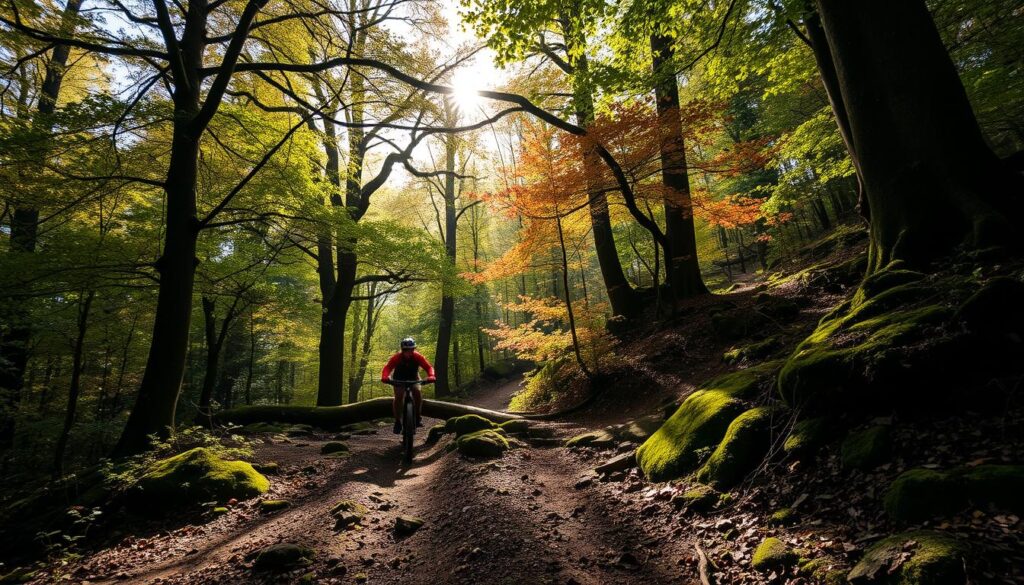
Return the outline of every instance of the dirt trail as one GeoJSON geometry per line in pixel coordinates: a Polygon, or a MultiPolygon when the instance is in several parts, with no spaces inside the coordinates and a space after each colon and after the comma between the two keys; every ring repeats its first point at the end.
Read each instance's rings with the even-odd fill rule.
{"type": "MultiPolygon", "coordinates": [[[[650,509],[655,496],[624,498],[624,484],[593,483],[578,490],[575,484],[595,463],[561,448],[515,448],[498,460],[471,461],[445,449],[446,440],[433,447],[422,446],[410,468],[401,467],[399,442],[387,427],[348,439],[352,455],[341,458],[319,455],[320,447],[329,437],[274,439],[257,450],[259,461],[277,461],[281,467],[264,499],[290,499],[292,506],[273,514],[259,515],[254,501],[240,503],[219,519],[193,525],[178,524],[149,538],[128,537],[114,547],[91,554],[73,569],[73,577],[91,582],[174,583],[289,583],[311,573],[313,583],[550,583],[573,584],[690,582],[695,575],[676,552],[690,549],[682,530],[650,509]],[[296,543],[317,550],[316,561],[309,567],[281,575],[254,574],[245,555],[277,541],[296,543]],[[329,511],[336,502],[349,498],[370,508],[360,529],[336,531],[329,511]],[[392,528],[398,515],[413,515],[426,521],[420,530],[405,539],[397,538],[392,528]]],[[[475,395],[469,403],[500,409],[518,386],[512,381],[475,395]]]]}

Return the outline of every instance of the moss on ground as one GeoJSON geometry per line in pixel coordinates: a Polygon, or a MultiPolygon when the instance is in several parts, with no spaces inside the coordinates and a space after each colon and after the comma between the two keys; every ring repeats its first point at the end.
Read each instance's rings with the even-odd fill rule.
{"type": "Polygon", "coordinates": [[[870,470],[886,462],[891,458],[892,448],[892,434],[889,425],[878,425],[849,434],[841,446],[841,461],[844,468],[849,469],[870,470]]]}
{"type": "Polygon", "coordinates": [[[796,422],[783,444],[783,451],[795,457],[803,457],[811,455],[823,446],[831,436],[833,427],[830,419],[823,417],[817,417],[803,420],[796,422]]]}
{"type": "Polygon", "coordinates": [[[286,500],[261,500],[259,503],[260,512],[267,513],[277,511],[286,508],[290,506],[290,502],[286,500]]]}
{"type": "Polygon", "coordinates": [[[782,343],[779,338],[774,336],[758,342],[737,348],[731,349],[723,354],[723,361],[729,364],[736,364],[745,360],[750,361],[754,361],[762,359],[769,356],[782,348],[782,343]]]}
{"type": "Polygon", "coordinates": [[[950,340],[935,337],[933,330],[951,319],[955,311],[943,303],[939,285],[925,282],[920,273],[900,269],[898,265],[875,273],[866,278],[852,299],[842,304],[821,320],[813,333],[798,345],[781,370],[779,377],[779,391],[791,406],[822,411],[844,406],[866,408],[876,396],[869,393],[889,392],[884,401],[890,405],[912,399],[914,376],[919,374],[904,366],[907,350],[926,341],[934,347],[917,353],[922,356],[937,356],[934,345],[950,340]],[[907,389],[898,395],[891,394],[892,387],[907,389]]]}
{"type": "Polygon", "coordinates": [[[752,397],[757,391],[761,383],[775,372],[779,362],[770,362],[715,378],[690,395],[673,415],[650,437],[637,450],[637,461],[642,471],[651,481],[664,481],[682,476],[694,470],[701,462],[701,452],[715,446],[721,442],[733,420],[745,410],[743,399],[752,397]]]}
{"type": "Polygon", "coordinates": [[[456,448],[461,454],[472,457],[500,457],[509,447],[508,440],[500,433],[494,430],[488,429],[483,429],[463,435],[457,438],[455,444],[456,448]]]}
{"type": "Polygon", "coordinates": [[[870,547],[848,576],[848,580],[853,583],[880,583],[890,585],[963,585],[967,579],[964,570],[965,558],[968,552],[967,547],[949,534],[931,531],[913,531],[892,536],[882,540],[870,547]]]}
{"type": "Polygon", "coordinates": [[[524,434],[529,432],[532,425],[531,421],[524,419],[520,419],[518,420],[512,420],[499,424],[498,426],[508,433],[513,434],[524,434]]]}
{"type": "Polygon", "coordinates": [[[757,467],[763,461],[771,446],[771,436],[773,417],[772,409],[768,407],[757,407],[741,414],[730,423],[724,437],[710,457],[696,474],[696,479],[718,489],[722,489],[734,486],[757,467]]]}
{"type": "Polygon", "coordinates": [[[755,570],[762,571],[770,571],[788,567],[795,565],[798,559],[798,555],[780,539],[773,537],[768,537],[755,550],[752,559],[752,566],[755,570]]]}
{"type": "Polygon", "coordinates": [[[487,419],[475,414],[469,414],[448,419],[445,425],[445,431],[454,433],[456,437],[482,430],[489,429],[494,429],[498,426],[487,419]]]}
{"type": "Polygon", "coordinates": [[[769,526],[789,526],[795,524],[799,519],[799,513],[792,508],[783,508],[773,513],[769,518],[768,523],[769,526]]]}
{"type": "Polygon", "coordinates": [[[884,496],[884,507],[889,516],[896,520],[913,523],[923,521],[935,517],[954,513],[965,507],[967,503],[966,493],[961,483],[949,474],[933,470],[920,468],[906,471],[896,478],[889,487],[884,496]]]}
{"type": "Polygon", "coordinates": [[[572,437],[565,442],[565,447],[587,447],[604,448],[614,446],[617,442],[616,437],[608,430],[601,429],[601,430],[587,432],[572,437]]]}
{"type": "Polygon", "coordinates": [[[677,507],[682,508],[699,513],[704,513],[709,511],[717,505],[723,495],[711,487],[703,484],[697,484],[689,489],[674,496],[671,502],[677,507]]]}
{"type": "Polygon", "coordinates": [[[429,428],[425,442],[429,445],[433,444],[439,441],[443,435],[447,433],[446,423],[439,423],[429,428]]]}
{"type": "Polygon", "coordinates": [[[175,456],[155,462],[129,491],[127,502],[130,509],[147,514],[158,514],[211,501],[223,502],[233,498],[247,499],[266,492],[269,487],[269,481],[249,464],[243,461],[230,461],[222,459],[209,449],[198,447],[175,456]]]}

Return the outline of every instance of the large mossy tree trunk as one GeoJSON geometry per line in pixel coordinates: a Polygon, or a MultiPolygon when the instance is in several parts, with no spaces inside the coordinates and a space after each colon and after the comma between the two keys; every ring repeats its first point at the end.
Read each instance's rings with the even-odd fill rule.
{"type": "Polygon", "coordinates": [[[650,39],[660,137],[660,153],[662,164],[662,178],[665,189],[664,205],[666,237],[670,245],[664,249],[667,278],[674,298],[681,299],[708,293],[701,275],[697,252],[695,230],[687,163],[680,111],[680,101],[675,75],[674,52],[671,39],[660,35],[652,35],[650,39]]]}
{"type": "Polygon", "coordinates": [[[977,248],[1015,243],[1012,218],[1017,217],[1024,191],[1024,178],[1010,171],[986,144],[957,73],[923,0],[848,2],[844,0],[816,0],[849,124],[852,149],[859,163],[870,211],[869,275],[897,259],[919,268],[950,254],[962,246],[977,248]]]}

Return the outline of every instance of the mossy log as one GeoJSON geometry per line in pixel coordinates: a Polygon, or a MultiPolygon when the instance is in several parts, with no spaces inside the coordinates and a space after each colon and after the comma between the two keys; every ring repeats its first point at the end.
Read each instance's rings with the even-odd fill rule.
{"type": "MultiPolygon", "coordinates": [[[[392,398],[376,398],[348,405],[329,407],[298,406],[290,405],[270,405],[246,406],[217,413],[214,417],[215,422],[221,424],[231,423],[241,425],[263,422],[272,422],[292,424],[305,424],[318,428],[332,431],[353,423],[392,417],[392,398]]],[[[446,419],[471,414],[482,417],[497,423],[522,419],[521,416],[459,404],[434,400],[423,400],[423,412],[424,416],[446,419]]]]}

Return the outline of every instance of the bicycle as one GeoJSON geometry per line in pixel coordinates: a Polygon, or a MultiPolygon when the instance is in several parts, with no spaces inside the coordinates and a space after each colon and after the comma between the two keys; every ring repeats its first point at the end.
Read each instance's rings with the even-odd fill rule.
{"type": "Polygon", "coordinates": [[[403,396],[402,417],[402,433],[403,459],[406,464],[411,463],[413,456],[414,439],[416,427],[416,417],[415,404],[412,393],[412,387],[417,384],[422,385],[432,383],[432,380],[389,380],[387,383],[394,386],[403,388],[404,392],[403,396]]]}

